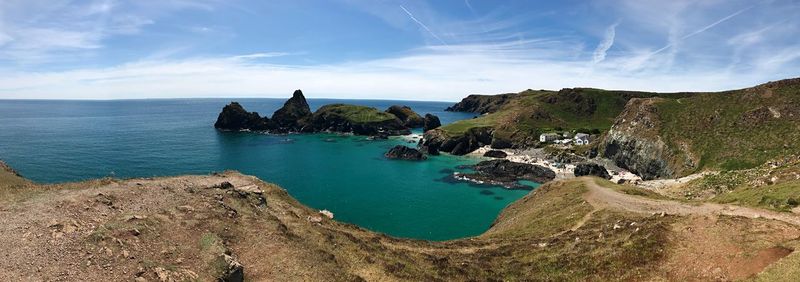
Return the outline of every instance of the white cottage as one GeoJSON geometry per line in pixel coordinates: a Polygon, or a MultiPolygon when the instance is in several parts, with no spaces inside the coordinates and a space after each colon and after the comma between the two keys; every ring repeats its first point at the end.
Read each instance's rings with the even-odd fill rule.
{"type": "Polygon", "coordinates": [[[553,142],[559,138],[559,135],[555,133],[546,133],[540,135],[540,142],[543,143],[553,142]]]}
{"type": "Polygon", "coordinates": [[[588,145],[590,142],[590,135],[585,133],[577,133],[574,138],[576,146],[577,145],[588,145]]]}

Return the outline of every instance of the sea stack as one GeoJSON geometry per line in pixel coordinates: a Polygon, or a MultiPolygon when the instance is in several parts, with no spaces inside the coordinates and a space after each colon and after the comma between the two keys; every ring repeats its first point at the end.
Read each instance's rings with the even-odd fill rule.
{"type": "Polygon", "coordinates": [[[295,90],[291,98],[285,102],[283,107],[274,112],[272,119],[279,131],[294,132],[301,131],[304,126],[306,121],[312,114],[309,106],[301,90],[295,90]]]}
{"type": "Polygon", "coordinates": [[[238,131],[243,130],[267,130],[270,128],[269,123],[269,119],[265,117],[263,118],[256,112],[248,112],[237,102],[232,102],[223,108],[223,109],[214,125],[215,128],[222,130],[238,131]]]}

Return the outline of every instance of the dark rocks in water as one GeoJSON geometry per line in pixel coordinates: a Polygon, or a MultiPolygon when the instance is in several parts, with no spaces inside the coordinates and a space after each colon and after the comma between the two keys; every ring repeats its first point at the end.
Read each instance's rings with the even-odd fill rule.
{"type": "Polygon", "coordinates": [[[490,95],[470,95],[460,101],[452,106],[447,108],[446,111],[480,113],[480,114],[496,112],[501,107],[508,103],[512,98],[519,94],[511,93],[512,94],[490,95]]]}
{"type": "Polygon", "coordinates": [[[608,172],[606,168],[601,165],[596,164],[592,163],[581,163],[577,164],[574,170],[574,174],[576,177],[587,176],[595,176],[600,177],[606,179],[610,179],[612,178],[608,172]]]}
{"type": "Polygon", "coordinates": [[[475,173],[459,174],[458,177],[472,181],[476,181],[481,182],[502,185],[508,188],[521,188],[526,189],[531,187],[517,183],[520,180],[528,180],[540,183],[544,183],[555,179],[557,173],[547,168],[542,166],[530,164],[513,162],[506,160],[490,160],[481,162],[474,166],[475,173]]]}
{"type": "Polygon", "coordinates": [[[388,108],[385,112],[392,114],[398,118],[402,122],[404,126],[411,128],[416,128],[423,127],[424,121],[422,117],[407,106],[393,105],[388,108]]]}
{"type": "Polygon", "coordinates": [[[283,107],[277,110],[272,116],[272,120],[280,131],[294,132],[301,131],[305,125],[306,121],[312,114],[309,106],[301,90],[295,90],[293,96],[284,103],[283,107]]]}
{"type": "Polygon", "coordinates": [[[427,131],[440,127],[441,125],[440,119],[436,116],[431,114],[427,114],[424,116],[423,123],[423,131],[427,131]]]}
{"type": "Polygon", "coordinates": [[[386,153],[385,152],[385,157],[390,159],[413,160],[425,160],[427,157],[423,153],[416,149],[401,145],[397,145],[391,149],[386,153]]]}
{"type": "Polygon", "coordinates": [[[485,152],[483,156],[485,157],[500,158],[505,158],[507,157],[507,153],[497,150],[490,150],[486,152],[485,152]]]}
{"type": "Polygon", "coordinates": [[[214,127],[221,130],[231,130],[233,131],[246,130],[262,131],[271,129],[271,124],[269,119],[265,117],[263,118],[256,112],[248,112],[237,102],[232,102],[225,106],[215,122],[214,127]]]}
{"type": "Polygon", "coordinates": [[[435,155],[440,152],[446,152],[455,155],[464,155],[474,151],[479,148],[492,143],[492,135],[493,129],[490,127],[476,127],[468,129],[463,135],[452,137],[440,130],[432,130],[425,132],[422,144],[420,148],[427,153],[435,155]]]}

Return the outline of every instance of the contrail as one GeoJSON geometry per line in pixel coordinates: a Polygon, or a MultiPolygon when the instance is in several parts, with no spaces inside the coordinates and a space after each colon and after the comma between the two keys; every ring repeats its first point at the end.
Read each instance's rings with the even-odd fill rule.
{"type": "Polygon", "coordinates": [[[606,56],[606,52],[612,47],[615,39],[615,30],[619,22],[617,22],[608,27],[606,31],[604,39],[601,42],[597,47],[593,55],[592,64],[596,64],[604,60],[606,56]]]}
{"type": "Polygon", "coordinates": [[[449,45],[447,43],[438,36],[430,29],[424,24],[420,21],[411,13],[407,10],[404,6],[400,5],[401,9],[414,21],[418,24],[428,32],[435,38],[445,45],[449,45]]]}
{"type": "MultiPolygon", "coordinates": [[[[718,25],[744,12],[754,7],[755,6],[751,6],[740,10],[717,21],[704,27],[686,35],[685,35],[679,39],[683,40],[701,33],[718,25]]],[[[654,55],[663,51],[673,46],[673,43],[670,43],[650,54],[654,55]]]]}

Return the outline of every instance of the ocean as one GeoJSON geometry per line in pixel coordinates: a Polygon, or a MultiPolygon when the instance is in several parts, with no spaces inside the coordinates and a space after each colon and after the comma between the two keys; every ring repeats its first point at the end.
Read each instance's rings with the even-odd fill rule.
{"type": "MultiPolygon", "coordinates": [[[[157,99],[153,100],[74,101],[60,100],[0,100],[0,158],[31,180],[41,183],[69,182],[109,176],[119,178],[167,176],[187,174],[207,174],[215,171],[236,170],[279,185],[304,204],[317,209],[326,209],[335,213],[335,219],[398,237],[434,240],[445,240],[478,235],[485,231],[504,207],[528,193],[524,190],[511,190],[450,181],[446,178],[459,166],[477,163],[481,158],[442,155],[420,162],[388,160],[382,156],[391,147],[398,144],[414,145],[401,138],[372,142],[361,136],[341,136],[333,134],[306,134],[274,135],[222,132],[215,130],[213,124],[223,106],[233,100],[240,102],[247,110],[269,115],[281,106],[286,99],[157,99]]],[[[443,124],[473,117],[475,114],[444,112],[445,108],[453,103],[406,101],[308,99],[313,111],[324,104],[337,103],[357,104],[384,109],[393,104],[407,105],[422,115],[429,113],[439,116],[443,124]]]]}

